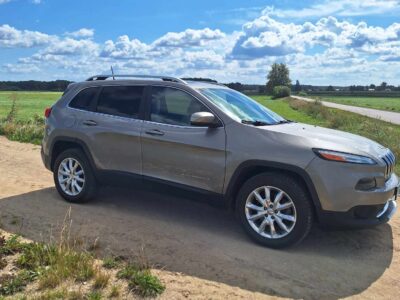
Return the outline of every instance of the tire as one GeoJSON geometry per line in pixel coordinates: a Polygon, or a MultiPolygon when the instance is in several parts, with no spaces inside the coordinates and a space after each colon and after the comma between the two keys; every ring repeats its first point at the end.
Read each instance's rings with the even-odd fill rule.
{"type": "Polygon", "coordinates": [[[241,188],[237,196],[236,208],[236,212],[244,229],[253,240],[262,245],[273,248],[282,248],[294,245],[299,243],[308,235],[313,223],[313,207],[306,190],[298,181],[290,176],[280,173],[272,173],[263,173],[255,176],[246,181],[241,188]],[[270,202],[260,200],[256,195],[257,194],[265,200],[270,194],[270,202]],[[273,226],[269,225],[272,221],[273,226]],[[264,202],[264,206],[260,204],[264,202]]]}
{"type": "Polygon", "coordinates": [[[67,201],[73,203],[83,203],[88,201],[95,196],[96,188],[96,180],[90,164],[85,154],[79,149],[74,148],[66,150],[59,154],[55,161],[53,171],[53,177],[56,188],[59,194],[67,201]],[[75,180],[70,180],[71,183],[75,182],[78,186],[74,185],[72,188],[72,183],[67,189],[61,182],[68,178],[65,166],[69,166],[69,160],[73,161],[73,166],[77,166],[74,163],[76,162],[79,164],[74,172],[75,180]],[[62,173],[58,172],[62,169],[62,173]],[[63,163],[63,166],[59,166],[63,163]],[[81,187],[80,191],[78,187],[81,187]]]}

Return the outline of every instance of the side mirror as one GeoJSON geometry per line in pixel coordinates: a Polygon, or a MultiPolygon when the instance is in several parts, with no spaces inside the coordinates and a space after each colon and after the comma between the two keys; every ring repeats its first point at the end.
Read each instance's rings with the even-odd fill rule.
{"type": "Polygon", "coordinates": [[[191,115],[190,121],[191,125],[195,126],[210,127],[216,127],[218,124],[215,117],[212,113],[208,112],[196,112],[191,115]]]}

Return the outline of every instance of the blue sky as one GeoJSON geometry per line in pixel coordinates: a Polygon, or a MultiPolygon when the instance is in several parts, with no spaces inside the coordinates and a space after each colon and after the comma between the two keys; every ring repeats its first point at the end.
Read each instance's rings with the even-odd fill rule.
{"type": "Polygon", "coordinates": [[[338,85],[379,83],[383,81],[396,85],[400,84],[400,0],[272,1],[211,1],[207,0],[199,1],[135,1],[121,0],[107,1],[19,0],[0,0],[0,80],[19,80],[32,79],[45,80],[60,79],[81,80],[96,73],[107,73],[112,64],[117,73],[159,74],[180,76],[211,77],[223,82],[238,81],[252,83],[263,83],[270,66],[273,62],[283,62],[289,65],[292,81],[299,79],[303,84],[338,85]]]}

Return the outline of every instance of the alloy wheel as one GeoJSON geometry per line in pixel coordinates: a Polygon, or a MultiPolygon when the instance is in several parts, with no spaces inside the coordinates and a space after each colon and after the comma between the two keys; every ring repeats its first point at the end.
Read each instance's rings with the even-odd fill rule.
{"type": "Polygon", "coordinates": [[[246,217],[249,224],[255,232],[264,237],[271,239],[277,239],[285,237],[292,231],[296,223],[296,209],[294,203],[287,193],[277,187],[269,186],[263,186],[257,188],[250,193],[246,200],[245,211],[246,217]]]}
{"type": "Polygon", "coordinates": [[[85,182],[85,176],[84,171],[80,163],[76,159],[72,158],[65,158],[60,164],[58,170],[58,182],[63,192],[70,196],[76,196],[82,192],[85,182]]]}

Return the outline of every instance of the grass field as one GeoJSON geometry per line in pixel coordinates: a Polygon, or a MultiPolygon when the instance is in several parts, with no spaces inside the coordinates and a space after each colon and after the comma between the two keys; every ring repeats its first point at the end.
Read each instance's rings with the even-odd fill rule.
{"type": "Polygon", "coordinates": [[[335,103],[363,107],[376,109],[396,112],[400,112],[400,98],[380,97],[360,97],[356,96],[352,97],[348,96],[310,96],[310,98],[317,99],[324,101],[334,102],[335,103]]]}
{"type": "Polygon", "coordinates": [[[0,119],[6,117],[9,112],[11,108],[12,103],[11,99],[15,94],[17,97],[17,110],[16,119],[19,121],[25,121],[30,119],[36,114],[40,116],[43,116],[45,108],[52,105],[57,99],[59,99],[62,93],[58,92],[6,92],[0,91],[0,119]]]}
{"type": "MultiPolygon", "coordinates": [[[[400,126],[373,119],[349,112],[328,108],[321,105],[292,99],[274,100],[267,96],[252,96],[255,100],[288,119],[299,122],[304,123],[341,130],[364,136],[376,141],[392,149],[395,153],[397,157],[400,157],[400,126]]],[[[61,93],[51,92],[0,92],[0,133],[9,137],[10,139],[39,144],[41,140],[43,129],[43,113],[45,108],[52,105],[61,95],[61,93]],[[11,109],[13,96],[15,98],[16,108],[12,122],[5,121],[11,109]]],[[[396,171],[400,173],[400,164],[396,171]]]]}

